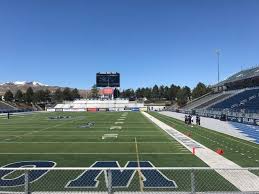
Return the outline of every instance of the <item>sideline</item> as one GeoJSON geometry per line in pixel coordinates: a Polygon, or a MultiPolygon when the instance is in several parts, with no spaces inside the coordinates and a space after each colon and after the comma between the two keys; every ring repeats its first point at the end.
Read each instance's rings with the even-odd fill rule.
{"type": "Polygon", "coordinates": [[[215,170],[219,174],[241,191],[245,192],[254,191],[259,191],[259,177],[252,173],[247,170],[242,170],[242,167],[231,161],[216,153],[198,142],[183,134],[178,131],[170,126],[164,123],[152,116],[145,112],[142,112],[142,114],[167,133],[176,140],[183,145],[190,151],[194,148],[196,149],[196,156],[206,163],[206,164],[212,168],[222,168],[222,170],[215,170]],[[224,171],[224,168],[233,169],[241,169],[239,170],[232,170],[224,171]]]}

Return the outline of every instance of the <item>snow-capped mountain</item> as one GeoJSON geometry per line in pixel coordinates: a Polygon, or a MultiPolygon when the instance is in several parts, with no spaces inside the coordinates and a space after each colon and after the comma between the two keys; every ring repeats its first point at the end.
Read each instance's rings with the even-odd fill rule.
{"type": "Polygon", "coordinates": [[[0,84],[1,85],[25,85],[40,86],[48,86],[48,85],[35,81],[15,81],[13,82],[7,82],[0,84]]]}
{"type": "MultiPolygon", "coordinates": [[[[0,84],[0,96],[3,96],[7,90],[9,90],[14,94],[18,91],[16,90],[21,90],[22,92],[26,92],[26,90],[30,87],[35,91],[40,90],[44,90],[48,89],[50,92],[54,92],[58,89],[60,89],[62,90],[66,87],[54,86],[50,86],[37,81],[14,81],[10,82],[7,82],[0,84]]],[[[81,96],[86,97],[88,92],[90,92],[87,90],[79,89],[79,94],[80,92],[81,96]]],[[[69,88],[72,89],[74,88],[69,88]]]]}

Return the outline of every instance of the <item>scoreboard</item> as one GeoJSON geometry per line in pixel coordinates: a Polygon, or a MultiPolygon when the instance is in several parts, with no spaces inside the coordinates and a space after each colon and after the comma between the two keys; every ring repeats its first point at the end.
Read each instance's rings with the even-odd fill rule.
{"type": "Polygon", "coordinates": [[[105,72],[107,73],[97,73],[96,76],[96,86],[99,87],[120,87],[120,74],[116,72],[115,73],[109,72],[105,72]]]}

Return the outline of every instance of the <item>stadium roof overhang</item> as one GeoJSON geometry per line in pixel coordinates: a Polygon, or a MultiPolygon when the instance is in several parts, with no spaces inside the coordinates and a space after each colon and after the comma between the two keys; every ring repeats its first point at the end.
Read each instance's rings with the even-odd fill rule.
{"type": "Polygon", "coordinates": [[[254,80],[257,81],[259,80],[259,66],[252,68],[240,71],[241,72],[236,73],[225,80],[220,82],[219,83],[212,86],[213,88],[226,86],[231,85],[244,83],[244,84],[254,80]]]}

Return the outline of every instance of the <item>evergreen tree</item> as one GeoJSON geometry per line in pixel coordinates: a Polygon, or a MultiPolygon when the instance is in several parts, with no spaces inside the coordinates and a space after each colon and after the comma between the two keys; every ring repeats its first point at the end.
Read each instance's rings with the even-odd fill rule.
{"type": "Polygon", "coordinates": [[[159,88],[159,99],[164,98],[165,98],[165,92],[164,87],[162,84],[159,88]]]}
{"type": "Polygon", "coordinates": [[[125,90],[123,90],[120,95],[122,97],[120,98],[125,98],[125,90]]]}
{"type": "Polygon", "coordinates": [[[58,88],[55,92],[53,98],[54,96],[54,101],[57,102],[62,102],[64,100],[63,93],[61,90],[61,89],[58,88]]]}
{"type": "Polygon", "coordinates": [[[135,92],[137,98],[143,98],[142,88],[141,90],[141,88],[137,88],[137,90],[135,92]]]}
{"type": "Polygon", "coordinates": [[[71,91],[71,95],[73,100],[77,99],[81,99],[79,98],[81,97],[77,88],[76,88],[71,91]]]}
{"type": "Polygon", "coordinates": [[[21,90],[17,90],[17,91],[14,97],[15,101],[20,102],[21,102],[25,99],[22,98],[24,98],[23,94],[21,90]]]}
{"type": "Polygon", "coordinates": [[[114,99],[115,98],[119,98],[120,96],[120,92],[116,87],[113,92],[114,99]]]}
{"type": "Polygon", "coordinates": [[[98,98],[99,96],[99,91],[96,85],[93,85],[91,91],[91,97],[94,98],[98,98]]]}
{"type": "MultiPolygon", "coordinates": [[[[143,87],[142,89],[141,87],[139,94],[141,98],[144,98],[145,96],[145,91],[147,90],[143,87]]],[[[137,94],[136,93],[136,95],[137,95],[137,94]]]]}
{"type": "Polygon", "coordinates": [[[170,92],[169,94],[170,91],[168,86],[165,86],[164,91],[164,97],[166,100],[170,100],[169,95],[170,97],[170,92]]]}
{"type": "Polygon", "coordinates": [[[173,84],[170,86],[169,93],[169,99],[172,101],[176,100],[177,94],[181,88],[179,87],[181,86],[177,86],[173,84]]]}
{"type": "Polygon", "coordinates": [[[178,90],[177,95],[177,103],[179,106],[183,106],[187,103],[190,98],[191,94],[191,91],[189,87],[185,86],[184,87],[178,90]]]}
{"type": "Polygon", "coordinates": [[[127,89],[123,91],[124,93],[124,98],[134,98],[135,97],[135,93],[133,89],[127,89]]]}
{"type": "Polygon", "coordinates": [[[44,102],[49,103],[47,102],[51,102],[51,93],[47,88],[45,91],[44,98],[44,102]]]}
{"type": "Polygon", "coordinates": [[[152,93],[152,89],[147,87],[144,89],[144,98],[145,96],[148,100],[149,99],[153,96],[152,93]]]}
{"type": "Polygon", "coordinates": [[[188,99],[187,95],[186,94],[182,88],[180,90],[179,88],[177,95],[176,96],[177,104],[181,107],[185,105],[187,103],[188,99]]]}
{"type": "Polygon", "coordinates": [[[189,101],[191,96],[191,91],[190,87],[186,86],[183,87],[184,92],[186,95],[188,99],[189,101]]]}
{"type": "Polygon", "coordinates": [[[4,95],[5,102],[6,101],[10,102],[13,101],[14,97],[13,98],[13,93],[9,90],[8,89],[4,95]]]}
{"type": "Polygon", "coordinates": [[[45,102],[46,100],[45,95],[45,91],[43,90],[39,90],[35,92],[34,95],[33,102],[36,103],[45,102]]]}
{"type": "Polygon", "coordinates": [[[63,99],[67,101],[69,101],[74,100],[72,98],[72,94],[70,88],[66,87],[63,91],[63,99]]]}
{"type": "Polygon", "coordinates": [[[33,101],[34,95],[33,89],[30,87],[29,87],[26,92],[25,95],[25,102],[30,103],[33,101]]]}
{"type": "Polygon", "coordinates": [[[199,82],[194,89],[193,88],[192,95],[193,99],[196,98],[200,97],[207,93],[209,91],[206,85],[200,82],[199,82]]]}
{"type": "Polygon", "coordinates": [[[154,99],[158,99],[159,97],[159,89],[157,85],[154,85],[154,86],[152,90],[152,98],[154,99]]]}

